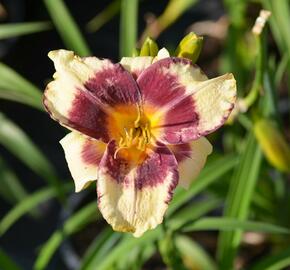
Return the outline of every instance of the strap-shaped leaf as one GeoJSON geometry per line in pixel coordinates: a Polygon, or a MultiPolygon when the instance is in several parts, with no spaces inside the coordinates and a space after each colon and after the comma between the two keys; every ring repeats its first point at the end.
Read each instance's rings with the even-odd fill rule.
{"type": "Polygon", "coordinates": [[[63,0],[43,0],[57,30],[63,41],[68,49],[71,49],[81,56],[85,56],[92,55],[89,48],[78,26],[71,15],[63,0]]]}
{"type": "MultiPolygon", "coordinates": [[[[40,204],[52,198],[57,196],[57,194],[54,188],[50,187],[46,187],[31,194],[24,199],[16,205],[1,219],[0,224],[0,235],[2,235],[16,222],[24,215],[31,211],[32,210],[40,204]]],[[[73,189],[73,183],[69,183],[63,186],[64,193],[65,192],[66,192],[73,189]]]]}
{"type": "Polygon", "coordinates": [[[0,62],[0,98],[6,99],[22,103],[33,107],[40,110],[43,110],[42,99],[42,94],[40,90],[34,85],[19,74],[14,70],[5,64],[0,62]]]}
{"type": "Polygon", "coordinates": [[[0,248],[0,269],[15,270],[21,270],[20,266],[17,265],[14,260],[5,253],[3,249],[0,248]]]}
{"type": "Polygon", "coordinates": [[[222,218],[216,217],[218,218],[202,218],[198,220],[191,225],[188,225],[182,229],[185,232],[195,231],[208,230],[230,231],[237,230],[243,230],[255,232],[271,233],[286,234],[290,234],[290,229],[271,224],[262,222],[248,221],[244,221],[232,218],[226,218],[220,217],[222,218]]]}
{"type": "Polygon", "coordinates": [[[46,269],[47,266],[51,260],[54,253],[64,240],[67,237],[76,232],[94,220],[97,220],[99,213],[97,210],[97,206],[96,202],[91,202],[82,208],[66,220],[62,228],[56,231],[52,234],[48,240],[41,249],[35,263],[34,268],[36,270],[46,269]]]}
{"type": "Polygon", "coordinates": [[[137,22],[138,14],[138,0],[121,0],[120,31],[120,56],[122,57],[127,56],[131,56],[134,48],[135,48],[136,44],[137,36],[137,30],[138,20],[137,22]]]}
{"type": "Polygon", "coordinates": [[[173,199],[167,212],[168,217],[177,209],[182,205],[200,192],[207,188],[211,184],[217,180],[223,175],[228,172],[237,164],[238,160],[237,156],[231,155],[227,155],[229,156],[221,157],[211,162],[209,161],[196,180],[192,183],[191,187],[187,190],[181,189],[177,189],[174,195],[173,199]]]}
{"type": "MultiPolygon", "coordinates": [[[[248,214],[251,201],[258,176],[262,159],[262,154],[258,145],[252,132],[250,132],[248,136],[244,151],[241,156],[241,160],[235,171],[231,180],[229,191],[227,196],[224,217],[233,218],[241,221],[246,220],[248,214]]],[[[232,269],[232,264],[243,233],[240,229],[232,232],[222,232],[219,237],[218,250],[218,256],[221,269],[232,269]]]]}
{"type": "Polygon", "coordinates": [[[178,230],[183,226],[186,224],[190,223],[209,212],[215,209],[220,206],[221,206],[222,201],[220,199],[214,198],[209,197],[208,199],[207,196],[204,200],[196,202],[194,202],[183,208],[173,215],[167,222],[169,228],[173,230],[178,230]]]}
{"type": "Polygon", "coordinates": [[[48,22],[26,22],[24,23],[17,23],[1,24],[0,27],[0,40],[3,39],[15,37],[23,35],[31,34],[44,31],[51,29],[51,24],[48,22]]]}
{"type": "Polygon", "coordinates": [[[98,262],[103,259],[104,255],[105,257],[115,245],[122,235],[119,233],[114,232],[111,228],[108,228],[104,230],[96,237],[87,250],[81,262],[80,270],[85,270],[94,269],[98,262]]]}
{"type": "Polygon", "coordinates": [[[288,249],[281,249],[283,250],[279,252],[270,256],[265,256],[251,268],[249,269],[254,270],[276,270],[285,269],[290,266],[290,248],[286,248],[288,249]]]}
{"type": "Polygon", "coordinates": [[[10,120],[6,116],[0,112],[0,145],[2,145],[12,153],[28,167],[38,175],[47,181],[51,185],[55,187],[58,191],[61,195],[61,189],[56,174],[52,165],[38,147],[34,143],[26,134],[23,130],[10,120]]]}
{"type": "Polygon", "coordinates": [[[108,253],[106,257],[105,257],[99,262],[98,266],[98,270],[106,270],[113,266],[115,262],[117,262],[120,258],[125,257],[127,256],[128,252],[132,250],[134,247],[138,246],[147,245],[150,243],[154,242],[160,236],[161,232],[160,227],[156,229],[151,231],[146,232],[143,236],[139,238],[135,238],[132,236],[125,237],[123,240],[108,253]]]}
{"type": "Polygon", "coordinates": [[[20,181],[19,180],[17,176],[13,171],[6,163],[0,155],[0,193],[1,197],[5,199],[8,202],[12,204],[19,202],[24,199],[27,195],[27,193],[24,187],[20,181]]]}

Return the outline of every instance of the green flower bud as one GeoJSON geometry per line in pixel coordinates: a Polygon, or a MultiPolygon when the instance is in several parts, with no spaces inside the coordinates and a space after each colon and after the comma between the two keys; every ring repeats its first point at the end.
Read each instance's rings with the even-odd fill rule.
{"type": "Polygon", "coordinates": [[[255,123],[254,127],[254,131],[257,139],[263,151],[265,156],[271,165],[272,165],[279,170],[285,172],[290,172],[290,148],[286,141],[284,137],[278,129],[273,121],[264,119],[255,123]]]}
{"type": "Polygon", "coordinates": [[[151,38],[147,37],[147,38],[143,44],[140,51],[140,56],[150,56],[155,57],[157,54],[159,49],[157,43],[153,40],[151,38]]]}
{"type": "Polygon", "coordinates": [[[197,36],[195,33],[191,32],[185,36],[180,42],[175,52],[175,55],[178,57],[186,58],[190,59],[194,63],[196,62],[200,54],[203,42],[203,37],[197,36]]]}

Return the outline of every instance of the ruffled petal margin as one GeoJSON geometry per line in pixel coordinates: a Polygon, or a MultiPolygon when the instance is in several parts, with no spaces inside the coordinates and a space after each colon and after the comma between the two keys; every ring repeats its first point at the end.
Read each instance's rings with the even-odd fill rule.
{"type": "Polygon", "coordinates": [[[154,57],[146,56],[139,57],[141,56],[137,57],[123,57],[120,62],[121,65],[128,71],[132,74],[135,79],[137,79],[142,72],[152,64],[153,58],[154,57]]]}
{"type": "Polygon", "coordinates": [[[115,231],[132,232],[135,237],[140,237],[146,230],[154,228],[162,222],[164,214],[172,197],[172,194],[178,182],[178,177],[177,162],[174,156],[168,148],[164,146],[149,151],[145,160],[138,165],[131,164],[127,161],[118,157],[114,159],[114,154],[116,150],[115,142],[111,141],[108,145],[105,153],[99,165],[99,173],[97,185],[98,201],[99,208],[103,216],[115,231]]]}
{"type": "Polygon", "coordinates": [[[157,133],[159,137],[158,140],[165,144],[180,144],[195,140],[213,131],[219,127],[225,122],[234,106],[236,95],[236,83],[232,74],[228,74],[209,80],[197,66],[192,64],[188,59],[170,57],[160,60],[156,62],[149,67],[138,77],[137,82],[139,86],[145,106],[147,105],[155,110],[155,117],[160,119],[158,126],[152,126],[152,131],[157,133]]]}
{"type": "Polygon", "coordinates": [[[120,64],[114,64],[108,60],[91,57],[80,58],[71,51],[61,50],[49,52],[49,57],[53,60],[56,70],[53,81],[48,84],[44,94],[44,104],[51,117],[70,129],[78,131],[88,136],[108,142],[110,138],[106,127],[108,114],[109,116],[116,105],[129,104],[137,104],[140,100],[140,94],[136,82],[130,73],[125,70],[120,64]]]}
{"type": "Polygon", "coordinates": [[[72,176],[74,180],[75,184],[75,191],[78,192],[82,190],[88,186],[91,182],[97,179],[98,174],[98,170],[99,164],[104,153],[106,148],[106,144],[100,141],[91,138],[81,134],[77,132],[71,132],[64,137],[60,142],[64,150],[66,159],[72,176]]]}
{"type": "Polygon", "coordinates": [[[212,150],[212,146],[208,140],[204,137],[199,138],[199,139],[186,144],[172,145],[168,146],[175,156],[177,160],[178,164],[179,176],[179,185],[186,189],[188,189],[193,180],[197,177],[204,166],[207,160],[207,156],[211,154],[212,150]]]}
{"type": "Polygon", "coordinates": [[[123,57],[120,62],[120,63],[126,70],[132,74],[135,79],[137,79],[144,70],[148,68],[151,64],[162,59],[170,57],[170,55],[167,49],[163,48],[158,51],[158,52],[157,56],[153,58],[154,57],[148,56],[126,57],[123,57]]]}

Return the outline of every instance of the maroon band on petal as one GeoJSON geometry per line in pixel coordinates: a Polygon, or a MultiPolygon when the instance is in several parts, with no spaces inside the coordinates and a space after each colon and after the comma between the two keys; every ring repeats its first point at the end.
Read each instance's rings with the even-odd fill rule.
{"type": "Polygon", "coordinates": [[[174,57],[160,60],[156,62],[149,67],[138,77],[137,82],[141,91],[145,108],[147,106],[153,108],[154,118],[158,120],[151,127],[158,140],[165,144],[181,144],[189,142],[212,132],[218,128],[225,122],[234,106],[236,93],[236,85],[235,80],[232,74],[228,74],[209,80],[206,77],[197,66],[191,64],[189,60],[174,57]]]}
{"type": "Polygon", "coordinates": [[[193,66],[189,60],[181,58],[165,58],[155,63],[145,70],[138,79],[137,82],[141,90],[144,103],[157,108],[156,111],[162,110],[166,111],[162,126],[156,126],[151,128],[162,128],[165,130],[164,137],[162,141],[173,144],[177,144],[187,142],[189,136],[192,139],[197,136],[194,135],[195,128],[198,124],[199,120],[199,115],[195,108],[194,101],[191,96],[186,93],[186,85],[181,84],[179,74],[174,74],[170,69],[176,65],[184,66],[190,68],[198,69],[193,66]]]}
{"type": "Polygon", "coordinates": [[[161,223],[169,202],[171,200],[173,191],[177,184],[179,175],[177,169],[177,162],[174,156],[167,147],[159,147],[154,151],[150,151],[144,161],[138,164],[134,163],[130,165],[130,160],[125,160],[115,156],[116,147],[114,142],[110,142],[104,155],[100,163],[99,173],[97,185],[98,203],[100,211],[109,224],[111,224],[114,230],[120,231],[133,232],[135,236],[141,236],[146,230],[154,228],[161,223]]]}
{"type": "Polygon", "coordinates": [[[169,170],[172,170],[172,173],[177,176],[173,177],[175,180],[173,183],[172,189],[174,189],[177,184],[178,180],[178,174],[176,166],[176,161],[174,157],[170,151],[166,146],[164,146],[155,149],[144,161],[141,165],[137,167],[137,173],[136,177],[135,182],[136,187],[140,190],[145,187],[153,187],[162,184],[168,174],[169,170]]]}
{"type": "Polygon", "coordinates": [[[85,83],[85,88],[90,92],[103,104],[111,106],[123,104],[137,104],[140,100],[140,95],[138,87],[132,75],[127,71],[119,64],[112,64],[111,67],[98,72],[90,79],[85,83]]]}
{"type": "Polygon", "coordinates": [[[110,175],[111,179],[119,184],[126,186],[127,185],[134,185],[139,191],[146,187],[152,187],[160,185],[163,183],[169,172],[171,172],[174,176],[173,190],[177,184],[178,180],[177,162],[174,156],[169,149],[165,146],[161,146],[150,152],[144,160],[143,162],[137,165],[119,156],[113,157],[117,149],[114,141],[111,141],[108,145],[105,153],[99,166],[105,168],[106,172],[110,175]],[[133,183],[131,183],[132,179],[130,174],[134,169],[135,171],[133,183]]]}
{"type": "Polygon", "coordinates": [[[84,163],[85,164],[90,165],[94,165],[98,166],[102,158],[103,154],[103,152],[98,150],[96,146],[94,141],[88,140],[84,143],[81,153],[81,158],[84,163]]]}
{"type": "Polygon", "coordinates": [[[80,132],[96,139],[100,139],[105,142],[109,142],[109,137],[106,126],[107,118],[107,114],[103,111],[92,101],[88,97],[83,90],[79,90],[81,91],[76,92],[74,99],[71,106],[71,109],[68,114],[68,121],[67,125],[80,132]]]}
{"type": "Polygon", "coordinates": [[[174,145],[172,150],[178,163],[179,163],[191,157],[192,151],[191,145],[188,143],[184,144],[174,145]]]}
{"type": "Polygon", "coordinates": [[[89,136],[107,142],[110,140],[107,119],[114,110],[114,106],[125,104],[135,104],[140,103],[140,93],[136,82],[130,73],[119,64],[114,64],[107,60],[101,60],[94,57],[81,58],[76,56],[71,52],[62,50],[52,52],[51,56],[55,64],[56,72],[54,76],[55,80],[48,84],[47,88],[44,95],[44,104],[53,119],[57,120],[63,125],[89,136]]]}
{"type": "Polygon", "coordinates": [[[166,58],[156,62],[142,72],[142,74],[138,77],[137,82],[139,86],[144,101],[157,106],[161,108],[168,105],[173,101],[180,98],[181,96],[185,95],[185,86],[178,82],[178,74],[170,74],[168,71],[172,65],[179,64],[190,65],[190,61],[182,58],[166,58]]]}

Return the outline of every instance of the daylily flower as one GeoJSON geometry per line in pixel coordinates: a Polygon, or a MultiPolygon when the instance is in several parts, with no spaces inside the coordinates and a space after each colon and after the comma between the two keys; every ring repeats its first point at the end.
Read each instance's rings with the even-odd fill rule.
{"type": "Polygon", "coordinates": [[[114,230],[132,233],[136,236],[141,236],[146,230],[155,228],[162,220],[177,184],[187,187],[200,171],[213,148],[204,136],[219,128],[228,117],[234,105],[236,93],[236,84],[232,74],[228,74],[209,80],[199,68],[188,59],[172,57],[163,48],[156,58],[148,57],[123,58],[120,63],[115,64],[108,60],[91,57],[80,58],[70,51],[63,50],[51,51],[48,56],[53,60],[56,70],[53,81],[49,83],[44,95],[44,104],[51,117],[72,131],[61,140],[70,171],[75,182],[77,192],[88,186],[90,182],[97,180],[98,207],[104,217],[114,230]]]}

